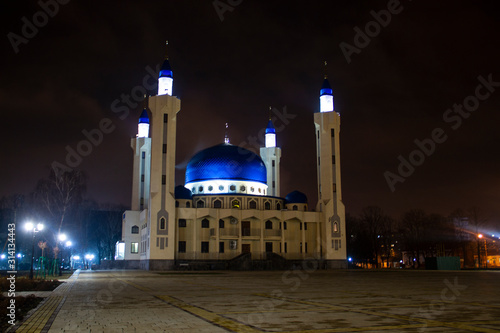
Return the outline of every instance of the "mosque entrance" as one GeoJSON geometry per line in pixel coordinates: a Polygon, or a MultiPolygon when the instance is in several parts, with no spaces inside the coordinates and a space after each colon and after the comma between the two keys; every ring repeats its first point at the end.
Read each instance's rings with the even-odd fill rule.
{"type": "Polygon", "coordinates": [[[242,244],[242,253],[249,253],[251,252],[251,248],[250,244],[242,244]]]}

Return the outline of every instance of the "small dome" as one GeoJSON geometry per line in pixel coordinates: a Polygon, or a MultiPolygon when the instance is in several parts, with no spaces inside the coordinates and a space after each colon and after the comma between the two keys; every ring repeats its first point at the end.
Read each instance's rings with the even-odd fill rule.
{"type": "Polygon", "coordinates": [[[197,153],[189,162],[186,169],[185,184],[196,182],[210,180],[231,180],[254,181],[266,184],[267,178],[267,174],[265,164],[259,156],[252,152],[244,148],[225,143],[208,148],[197,153]]]}
{"type": "Polygon", "coordinates": [[[307,204],[307,198],[305,194],[299,191],[294,191],[290,193],[285,197],[285,202],[288,203],[300,203],[307,204]]]}
{"type": "Polygon", "coordinates": [[[275,129],[273,123],[271,119],[270,118],[266,128],[265,133],[266,134],[271,134],[269,133],[275,134],[275,129]]]}
{"type": "Polygon", "coordinates": [[[192,195],[191,191],[182,185],[179,185],[175,187],[175,199],[183,199],[190,200],[192,199],[192,195]]]}
{"type": "Polygon", "coordinates": [[[149,118],[148,113],[146,109],[147,108],[144,108],[139,118],[139,124],[144,123],[149,124],[149,118]]]}
{"type": "Polygon", "coordinates": [[[323,84],[320,91],[320,96],[327,95],[333,95],[333,91],[327,78],[325,77],[323,84]]]}
{"type": "Polygon", "coordinates": [[[159,78],[165,77],[169,77],[171,78],[173,77],[173,73],[168,59],[165,59],[160,70],[159,74],[159,78]]]}

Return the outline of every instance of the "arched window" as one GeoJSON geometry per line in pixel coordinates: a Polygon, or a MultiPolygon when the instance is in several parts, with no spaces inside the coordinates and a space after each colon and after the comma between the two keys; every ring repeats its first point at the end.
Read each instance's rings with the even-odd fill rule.
{"type": "Polygon", "coordinates": [[[209,220],[205,218],[205,220],[204,218],[201,222],[201,227],[204,228],[209,228],[209,220]]]}
{"type": "Polygon", "coordinates": [[[265,229],[272,229],[272,221],[268,220],[265,222],[265,229]]]}
{"type": "Polygon", "coordinates": [[[276,209],[279,210],[281,210],[281,206],[280,203],[277,203],[276,209]]]}
{"type": "Polygon", "coordinates": [[[179,207],[179,201],[176,200],[175,203],[175,207],[179,207]]]}
{"type": "Polygon", "coordinates": [[[232,208],[238,208],[238,209],[240,208],[240,204],[239,200],[233,200],[232,203],[232,208]]]}
{"type": "Polygon", "coordinates": [[[139,232],[139,227],[137,225],[133,225],[135,226],[132,226],[131,231],[132,234],[138,234],[139,232]]]}
{"type": "Polygon", "coordinates": [[[188,200],[186,203],[186,208],[190,208],[191,206],[190,202],[188,200]]]}
{"type": "Polygon", "coordinates": [[[338,232],[338,223],[336,222],[334,222],[333,227],[333,232],[338,232]]]}
{"type": "Polygon", "coordinates": [[[265,210],[270,210],[271,209],[271,205],[270,202],[265,202],[264,207],[265,205],[265,210]]]}
{"type": "Polygon", "coordinates": [[[160,229],[166,229],[166,220],[163,216],[160,220],[160,229]]]}
{"type": "Polygon", "coordinates": [[[204,201],[200,200],[198,201],[197,202],[197,208],[204,208],[205,206],[205,205],[204,201]]]}
{"type": "Polygon", "coordinates": [[[249,202],[249,209],[257,209],[257,205],[256,201],[253,200],[249,202]]]}
{"type": "Polygon", "coordinates": [[[297,205],[293,205],[292,209],[295,211],[298,210],[298,206],[297,205]]]}
{"type": "Polygon", "coordinates": [[[218,199],[214,201],[213,206],[215,208],[220,208],[222,207],[222,203],[220,199],[219,201],[218,199]]]}

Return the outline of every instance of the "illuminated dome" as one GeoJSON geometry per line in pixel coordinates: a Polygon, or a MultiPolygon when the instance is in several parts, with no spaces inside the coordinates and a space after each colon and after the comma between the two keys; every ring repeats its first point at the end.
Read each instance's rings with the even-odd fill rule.
{"type": "Polygon", "coordinates": [[[259,156],[252,152],[244,148],[225,143],[208,148],[197,153],[188,163],[186,170],[185,186],[195,194],[241,193],[259,195],[265,195],[267,188],[267,176],[265,164],[259,156]]]}

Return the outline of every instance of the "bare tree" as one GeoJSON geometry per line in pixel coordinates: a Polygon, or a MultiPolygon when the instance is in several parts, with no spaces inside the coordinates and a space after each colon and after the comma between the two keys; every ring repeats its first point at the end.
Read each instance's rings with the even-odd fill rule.
{"type": "Polygon", "coordinates": [[[34,197],[39,206],[44,213],[53,220],[57,229],[57,234],[60,234],[68,216],[77,206],[81,202],[86,189],[86,179],[83,173],[77,170],[61,172],[57,172],[51,168],[48,178],[39,180],[34,193],[34,197]]]}
{"type": "Polygon", "coordinates": [[[364,208],[361,213],[360,218],[362,228],[366,230],[367,238],[370,243],[372,253],[375,259],[377,269],[379,265],[378,260],[383,239],[382,238],[387,228],[390,218],[384,213],[380,207],[373,206],[369,206],[364,208]]]}

